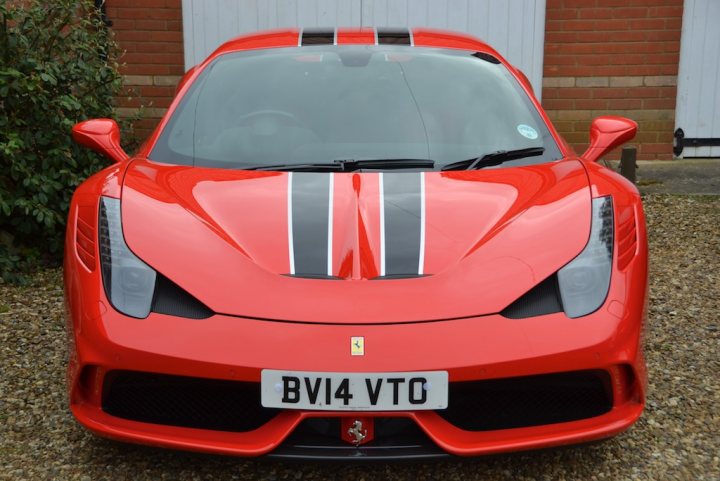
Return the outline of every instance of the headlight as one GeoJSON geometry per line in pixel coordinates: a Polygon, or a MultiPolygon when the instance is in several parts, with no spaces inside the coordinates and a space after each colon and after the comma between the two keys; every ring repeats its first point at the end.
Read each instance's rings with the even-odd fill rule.
{"type": "Polygon", "coordinates": [[[563,307],[567,317],[576,318],[592,313],[600,307],[606,299],[609,287],[611,274],[614,232],[613,205],[611,196],[592,199],[592,223],[589,241],[584,250],[568,264],[558,271],[558,280],[563,307]]]}
{"type": "Polygon", "coordinates": [[[132,317],[141,318],[147,317],[151,309],[156,279],[156,272],[132,253],[125,243],[122,231],[120,200],[101,196],[99,212],[99,242],[102,277],[106,295],[115,309],[122,313],[132,317]]]}

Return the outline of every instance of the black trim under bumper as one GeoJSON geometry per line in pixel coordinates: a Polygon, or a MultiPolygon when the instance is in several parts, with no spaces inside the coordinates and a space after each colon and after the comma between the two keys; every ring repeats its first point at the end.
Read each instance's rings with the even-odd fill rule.
{"type": "Polygon", "coordinates": [[[334,460],[344,461],[351,460],[364,461],[368,460],[379,461],[389,461],[408,460],[412,461],[447,458],[452,456],[440,448],[409,418],[374,418],[375,438],[367,444],[355,447],[340,439],[340,418],[311,418],[303,421],[287,439],[277,448],[265,456],[269,458],[289,460],[329,461],[334,460]]]}

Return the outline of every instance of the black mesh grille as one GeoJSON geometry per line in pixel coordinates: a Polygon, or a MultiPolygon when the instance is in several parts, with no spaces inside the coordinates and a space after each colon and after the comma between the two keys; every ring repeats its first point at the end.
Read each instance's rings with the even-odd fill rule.
{"type": "Polygon", "coordinates": [[[559,312],[563,311],[558,285],[557,276],[554,274],[549,277],[526,293],[503,310],[500,314],[506,317],[514,319],[519,319],[559,312]]]}
{"type": "Polygon", "coordinates": [[[251,431],[263,425],[276,415],[277,410],[262,408],[260,401],[260,383],[206,379],[127,371],[111,371],[105,378],[102,406],[104,411],[113,416],[136,421],[173,426],[235,432],[251,431]]]}
{"type": "Polygon", "coordinates": [[[572,421],[594,417],[608,412],[612,407],[612,395],[609,373],[599,370],[593,370],[493,380],[450,383],[449,404],[446,410],[437,411],[440,416],[459,428],[470,431],[482,431],[526,427],[572,421]]]}
{"type": "Polygon", "coordinates": [[[213,315],[213,311],[211,310],[180,287],[162,275],[158,273],[156,283],[154,296],[151,309],[152,312],[194,319],[204,319],[213,315]]]}

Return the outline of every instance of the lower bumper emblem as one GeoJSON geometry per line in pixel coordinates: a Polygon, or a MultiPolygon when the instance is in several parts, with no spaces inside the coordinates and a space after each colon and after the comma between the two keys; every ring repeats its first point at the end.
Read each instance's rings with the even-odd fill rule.
{"type": "Polygon", "coordinates": [[[359,420],[355,420],[347,431],[348,436],[350,437],[351,441],[354,445],[360,445],[367,436],[367,430],[363,428],[363,423],[359,420]]]}

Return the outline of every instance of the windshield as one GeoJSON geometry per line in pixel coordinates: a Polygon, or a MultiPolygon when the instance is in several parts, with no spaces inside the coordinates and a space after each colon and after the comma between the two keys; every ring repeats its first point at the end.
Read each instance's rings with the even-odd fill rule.
{"type": "Polygon", "coordinates": [[[441,170],[444,165],[502,150],[544,148],[542,155],[513,159],[491,168],[540,163],[561,158],[561,153],[530,99],[504,66],[488,55],[461,51],[391,46],[326,46],[249,51],[221,55],[201,73],[183,99],[159,137],[149,158],[164,163],[238,169],[292,164],[329,163],[339,160],[392,159],[432,159],[434,170],[441,170]]]}

